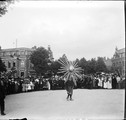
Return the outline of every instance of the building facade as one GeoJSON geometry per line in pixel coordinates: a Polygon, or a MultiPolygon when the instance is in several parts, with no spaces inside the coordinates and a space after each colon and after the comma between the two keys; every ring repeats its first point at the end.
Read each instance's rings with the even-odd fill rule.
{"type": "Polygon", "coordinates": [[[121,49],[118,49],[116,46],[115,51],[115,52],[112,59],[112,66],[114,70],[114,71],[118,72],[121,76],[125,76],[125,48],[121,49]]]}
{"type": "Polygon", "coordinates": [[[15,72],[13,77],[27,77],[32,73],[34,73],[33,66],[30,61],[30,54],[36,49],[32,48],[17,48],[5,49],[1,49],[0,47],[0,56],[2,60],[5,64],[7,71],[7,72],[11,72],[13,70],[17,71],[15,72]]]}
{"type": "MultiPolygon", "coordinates": [[[[21,77],[25,78],[23,77],[34,76],[35,74],[35,72],[33,68],[33,64],[30,61],[30,56],[33,51],[36,50],[36,47],[28,48],[23,48],[25,47],[19,48],[3,49],[2,50],[0,46],[0,57],[5,64],[7,71],[7,72],[11,72],[13,70],[17,71],[14,73],[14,77],[21,77]]],[[[52,62],[53,60],[53,54],[49,45],[48,47],[49,54],[49,58],[52,62]]]]}

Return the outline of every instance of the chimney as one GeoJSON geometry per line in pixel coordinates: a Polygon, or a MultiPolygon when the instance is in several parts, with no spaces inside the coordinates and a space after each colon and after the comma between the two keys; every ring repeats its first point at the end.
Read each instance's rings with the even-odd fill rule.
{"type": "Polygon", "coordinates": [[[38,48],[35,46],[31,48],[34,50],[36,50],[38,48]]]}

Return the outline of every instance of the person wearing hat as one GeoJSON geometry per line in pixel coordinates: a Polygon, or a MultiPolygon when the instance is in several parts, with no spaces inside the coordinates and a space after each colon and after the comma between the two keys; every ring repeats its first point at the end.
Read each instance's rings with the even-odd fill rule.
{"type": "Polygon", "coordinates": [[[0,105],[1,115],[7,115],[4,113],[5,107],[5,101],[4,103],[5,96],[5,92],[4,83],[1,79],[0,81],[0,105]]]}

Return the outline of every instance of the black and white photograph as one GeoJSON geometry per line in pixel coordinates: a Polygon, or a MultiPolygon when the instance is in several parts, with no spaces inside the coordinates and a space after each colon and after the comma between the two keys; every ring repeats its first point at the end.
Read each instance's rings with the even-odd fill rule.
{"type": "Polygon", "coordinates": [[[121,120],[126,119],[125,102],[126,85],[125,80],[125,1],[107,1],[85,0],[28,0],[7,0],[3,1],[0,1],[0,120],[121,120]]]}

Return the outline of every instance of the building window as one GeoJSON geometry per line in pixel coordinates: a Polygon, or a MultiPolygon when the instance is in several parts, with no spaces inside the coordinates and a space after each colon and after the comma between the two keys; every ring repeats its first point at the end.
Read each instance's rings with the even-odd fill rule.
{"type": "Polygon", "coordinates": [[[20,55],[20,52],[18,50],[17,55],[20,55]]]}
{"type": "Polygon", "coordinates": [[[13,67],[16,67],[16,65],[14,61],[13,63],[13,67]]]}
{"type": "Polygon", "coordinates": [[[20,55],[25,55],[25,52],[23,51],[19,52],[22,54],[20,55]]]}
{"type": "Polygon", "coordinates": [[[7,52],[6,55],[11,55],[10,52],[7,52]]]}
{"type": "Polygon", "coordinates": [[[31,53],[32,52],[28,51],[27,55],[30,55],[31,53]]]}
{"type": "Polygon", "coordinates": [[[3,52],[3,56],[5,56],[5,52],[3,52]]]}
{"type": "Polygon", "coordinates": [[[122,61],[122,65],[124,66],[124,61],[122,61]]]}
{"type": "Polygon", "coordinates": [[[21,67],[25,67],[25,61],[23,60],[21,60],[21,67]]]}
{"type": "Polygon", "coordinates": [[[27,51],[25,51],[25,55],[27,55],[27,51]]]}
{"type": "Polygon", "coordinates": [[[123,75],[125,75],[125,70],[123,70],[123,75]]]}
{"type": "Polygon", "coordinates": [[[4,53],[1,52],[1,56],[4,56],[4,53]]]}
{"type": "Polygon", "coordinates": [[[24,72],[21,72],[21,77],[24,77],[24,72]]]}
{"type": "Polygon", "coordinates": [[[122,57],[125,57],[125,53],[122,53],[122,57]]]}
{"type": "Polygon", "coordinates": [[[11,68],[11,64],[12,63],[8,62],[8,68],[11,68]]]}

